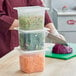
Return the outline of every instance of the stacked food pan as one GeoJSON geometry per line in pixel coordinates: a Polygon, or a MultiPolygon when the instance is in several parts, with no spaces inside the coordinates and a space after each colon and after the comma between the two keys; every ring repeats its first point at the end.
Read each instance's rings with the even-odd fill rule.
{"type": "Polygon", "coordinates": [[[19,35],[19,39],[20,47],[22,54],[20,56],[20,69],[24,72],[26,73],[39,72],[43,71],[44,67],[45,60],[44,45],[45,41],[44,28],[44,22],[45,12],[45,8],[43,7],[36,6],[32,6],[30,7],[19,7],[17,8],[18,12],[19,26],[19,31],[18,29],[19,35]]]}

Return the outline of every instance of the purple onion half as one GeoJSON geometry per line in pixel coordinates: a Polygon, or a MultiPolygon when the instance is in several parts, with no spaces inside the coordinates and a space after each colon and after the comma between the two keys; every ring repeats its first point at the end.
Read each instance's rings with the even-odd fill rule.
{"type": "Polygon", "coordinates": [[[69,46],[68,46],[61,44],[55,44],[53,48],[52,49],[52,53],[61,54],[67,54],[72,53],[73,49],[69,46]]]}

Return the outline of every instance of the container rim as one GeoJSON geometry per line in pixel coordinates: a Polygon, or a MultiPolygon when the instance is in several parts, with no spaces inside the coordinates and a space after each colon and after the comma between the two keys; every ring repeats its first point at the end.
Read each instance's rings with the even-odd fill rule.
{"type": "Polygon", "coordinates": [[[14,7],[13,9],[20,10],[20,9],[24,9],[25,8],[25,9],[32,9],[32,8],[38,10],[39,9],[40,10],[44,9],[44,10],[49,10],[49,8],[46,7],[41,7],[41,6],[28,6],[28,7],[26,7],[24,6],[24,7],[14,7]],[[38,8],[38,9],[37,8],[38,8]]]}

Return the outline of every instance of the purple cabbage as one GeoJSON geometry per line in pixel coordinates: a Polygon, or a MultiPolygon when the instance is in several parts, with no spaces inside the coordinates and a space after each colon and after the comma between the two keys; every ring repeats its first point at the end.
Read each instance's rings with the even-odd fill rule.
{"type": "Polygon", "coordinates": [[[52,50],[52,53],[61,54],[67,54],[72,53],[73,49],[69,46],[68,46],[61,44],[55,44],[52,50]]]}

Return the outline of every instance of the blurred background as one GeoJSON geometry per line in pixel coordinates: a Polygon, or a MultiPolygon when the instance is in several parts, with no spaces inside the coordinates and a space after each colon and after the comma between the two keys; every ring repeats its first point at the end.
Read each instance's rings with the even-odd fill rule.
{"type": "MultiPolygon", "coordinates": [[[[47,7],[50,8],[49,13],[52,18],[54,24],[56,28],[59,32],[60,33],[65,37],[68,42],[76,43],[76,0],[44,0],[47,7]]],[[[47,37],[46,41],[50,42],[50,41],[47,37]]]]}

